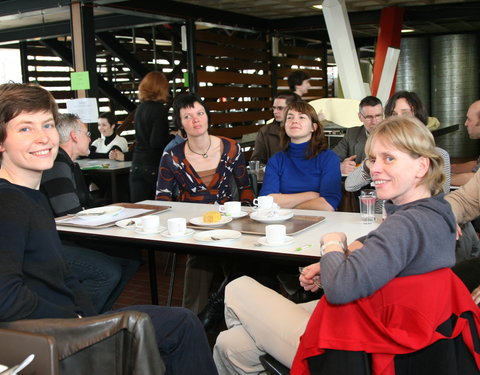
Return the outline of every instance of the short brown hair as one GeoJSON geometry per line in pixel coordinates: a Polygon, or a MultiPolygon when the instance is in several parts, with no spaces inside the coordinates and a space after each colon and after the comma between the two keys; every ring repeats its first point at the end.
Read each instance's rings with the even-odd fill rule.
{"type": "Polygon", "coordinates": [[[373,141],[380,138],[389,143],[394,147],[407,153],[414,159],[421,157],[429,158],[430,162],[429,169],[420,183],[428,187],[432,195],[436,195],[443,192],[443,184],[445,177],[443,170],[444,160],[438,153],[435,148],[435,142],[432,134],[427,128],[419,119],[412,117],[407,117],[391,116],[381,122],[371,133],[367,140],[365,147],[365,154],[370,158],[373,141]]]}
{"type": "Polygon", "coordinates": [[[8,83],[0,85],[0,145],[6,140],[6,125],[13,119],[22,113],[46,112],[51,112],[56,125],[59,115],[57,105],[51,93],[38,85],[14,83],[8,83]]]}
{"type": "MultiPolygon", "coordinates": [[[[306,102],[302,101],[294,101],[287,106],[285,110],[286,116],[290,110],[294,110],[301,113],[306,114],[313,123],[317,124],[317,129],[313,132],[307,148],[305,157],[308,159],[311,159],[315,157],[323,151],[328,148],[328,143],[326,138],[324,134],[324,130],[321,124],[317,113],[313,107],[306,102]]],[[[285,133],[285,124],[282,124],[281,139],[281,145],[283,149],[286,149],[290,140],[289,136],[285,133]]]]}
{"type": "Polygon", "coordinates": [[[155,101],[166,102],[169,95],[169,84],[168,80],[162,72],[156,71],[151,72],[147,73],[140,83],[138,96],[140,101],[155,101]]]}

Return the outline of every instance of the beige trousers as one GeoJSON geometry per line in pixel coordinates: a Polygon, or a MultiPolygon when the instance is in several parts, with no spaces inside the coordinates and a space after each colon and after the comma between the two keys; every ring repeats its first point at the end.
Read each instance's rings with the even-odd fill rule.
{"type": "Polygon", "coordinates": [[[259,374],[264,370],[258,357],[266,353],[270,354],[290,369],[301,336],[318,301],[313,301],[302,304],[295,304],[278,293],[262,285],[251,278],[243,276],[228,284],[225,291],[225,318],[228,330],[221,332],[217,339],[213,354],[219,375],[250,374],[259,374]]]}

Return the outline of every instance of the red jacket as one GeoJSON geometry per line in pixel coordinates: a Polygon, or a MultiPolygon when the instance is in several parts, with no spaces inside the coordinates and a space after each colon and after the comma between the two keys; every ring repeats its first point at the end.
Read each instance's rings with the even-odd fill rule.
{"type": "Polygon", "coordinates": [[[456,277],[450,269],[442,269],[425,274],[396,278],[370,296],[342,305],[331,305],[324,296],[319,302],[310,319],[305,332],[301,339],[292,367],[291,375],[310,374],[307,358],[323,354],[325,349],[332,349],[350,351],[362,351],[372,354],[373,375],[395,375],[394,355],[415,352],[432,344],[441,339],[455,338],[460,334],[474,357],[478,368],[480,368],[480,354],[474,351],[471,332],[468,320],[459,316],[466,311],[471,311],[478,331],[480,332],[480,312],[463,283],[456,277]],[[449,319],[454,314],[459,317],[451,337],[446,337],[436,331],[437,327],[449,319]]]}

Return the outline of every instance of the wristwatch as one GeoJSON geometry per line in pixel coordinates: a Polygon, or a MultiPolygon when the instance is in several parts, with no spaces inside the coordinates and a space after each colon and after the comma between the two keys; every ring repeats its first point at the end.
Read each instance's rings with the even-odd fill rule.
{"type": "Polygon", "coordinates": [[[339,245],[345,253],[345,249],[344,244],[342,241],[329,241],[321,245],[320,252],[320,257],[324,255],[325,251],[327,246],[334,245],[339,245]]]}

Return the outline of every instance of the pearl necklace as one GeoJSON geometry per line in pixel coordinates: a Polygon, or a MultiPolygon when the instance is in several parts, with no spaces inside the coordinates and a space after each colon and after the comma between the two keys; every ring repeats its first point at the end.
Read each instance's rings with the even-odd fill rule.
{"type": "Polygon", "coordinates": [[[190,151],[195,154],[200,155],[204,158],[208,158],[208,152],[211,146],[211,138],[209,135],[209,144],[207,150],[206,149],[205,153],[200,153],[193,151],[189,144],[188,138],[187,141],[187,145],[190,151]]]}

